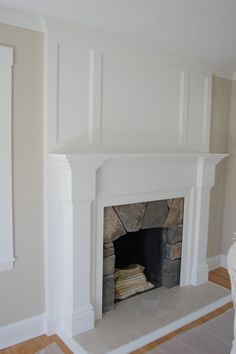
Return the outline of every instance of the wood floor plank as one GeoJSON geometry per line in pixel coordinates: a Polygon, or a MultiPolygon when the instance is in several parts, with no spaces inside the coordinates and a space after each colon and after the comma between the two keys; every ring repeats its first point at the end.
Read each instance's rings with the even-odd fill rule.
{"type": "Polygon", "coordinates": [[[48,335],[43,335],[13,346],[5,349],[1,350],[0,351],[1,354],[33,354],[39,351],[40,351],[50,344],[54,342],[58,345],[65,354],[74,354],[57,335],[47,336],[48,335]]]}

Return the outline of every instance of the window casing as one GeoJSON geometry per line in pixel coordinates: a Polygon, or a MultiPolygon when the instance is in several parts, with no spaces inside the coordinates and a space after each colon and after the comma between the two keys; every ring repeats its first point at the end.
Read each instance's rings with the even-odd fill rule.
{"type": "Polygon", "coordinates": [[[12,269],[14,264],[13,249],[13,223],[12,200],[12,76],[13,54],[13,49],[8,47],[0,46],[0,271],[12,269]]]}

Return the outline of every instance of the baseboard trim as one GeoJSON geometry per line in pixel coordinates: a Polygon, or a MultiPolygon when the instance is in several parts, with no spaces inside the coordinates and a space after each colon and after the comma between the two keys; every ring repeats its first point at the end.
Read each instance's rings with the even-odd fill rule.
{"type": "Polygon", "coordinates": [[[19,321],[13,323],[5,326],[0,327],[0,350],[5,348],[44,334],[45,334],[46,322],[46,314],[41,314],[36,316],[19,321]]]}
{"type": "Polygon", "coordinates": [[[90,305],[89,305],[79,310],[71,315],[72,314],[66,315],[65,314],[62,318],[63,324],[62,328],[63,327],[65,331],[65,332],[69,334],[67,335],[72,337],[78,334],[80,334],[94,328],[94,311],[92,306],[90,305]]]}
{"type": "Polygon", "coordinates": [[[193,273],[192,276],[192,280],[191,284],[197,286],[201,284],[206,283],[208,281],[208,277],[209,269],[208,264],[205,262],[204,264],[200,265],[197,269],[196,273],[193,273]]]}
{"type": "Polygon", "coordinates": [[[66,331],[62,329],[58,331],[56,333],[70,349],[73,353],[78,354],[87,354],[87,353],[82,347],[74,338],[69,336],[66,332],[66,331]]]}
{"type": "Polygon", "coordinates": [[[51,314],[47,316],[46,321],[46,333],[48,336],[52,335],[56,333],[61,329],[62,319],[61,315],[51,315],[51,314]]]}
{"type": "Polygon", "coordinates": [[[227,268],[227,255],[221,254],[214,256],[207,259],[208,266],[210,271],[215,269],[219,267],[222,267],[227,268]]]}
{"type": "Polygon", "coordinates": [[[227,268],[227,255],[225,255],[221,254],[220,257],[220,266],[226,268],[227,268]]]}

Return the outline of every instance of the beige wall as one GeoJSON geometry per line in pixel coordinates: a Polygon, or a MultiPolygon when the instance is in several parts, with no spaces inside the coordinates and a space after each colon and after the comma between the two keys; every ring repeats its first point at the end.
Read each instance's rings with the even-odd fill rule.
{"type": "Polygon", "coordinates": [[[225,181],[225,195],[224,206],[223,221],[222,229],[221,254],[227,254],[229,248],[233,241],[232,240],[233,234],[236,230],[236,81],[233,81],[232,84],[231,101],[230,118],[229,128],[228,145],[228,151],[230,155],[226,162],[225,181]]]}
{"type": "Polygon", "coordinates": [[[43,225],[42,198],[43,194],[42,175],[43,171],[42,142],[42,125],[43,117],[42,112],[43,104],[42,99],[43,79],[43,37],[40,33],[6,25],[0,24],[0,45],[6,45],[14,48],[13,89],[13,201],[14,223],[14,252],[16,259],[14,270],[10,271],[0,272],[0,326],[39,314],[44,311],[43,288],[43,225]]]}
{"type": "MultiPolygon", "coordinates": [[[[212,114],[211,129],[210,152],[215,153],[223,153],[228,151],[228,136],[230,113],[231,91],[232,81],[216,77],[213,77],[212,98],[212,114]]],[[[223,161],[216,167],[216,178],[215,185],[212,190],[211,195],[210,219],[209,224],[208,253],[209,258],[222,253],[221,245],[222,241],[222,229],[224,210],[225,177],[225,167],[227,162],[223,161]]]]}

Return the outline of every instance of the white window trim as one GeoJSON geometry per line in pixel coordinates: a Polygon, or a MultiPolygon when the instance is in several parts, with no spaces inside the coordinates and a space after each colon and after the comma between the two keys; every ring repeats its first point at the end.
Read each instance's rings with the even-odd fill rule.
{"type": "Polygon", "coordinates": [[[14,264],[13,247],[13,223],[12,200],[12,77],[13,55],[13,48],[0,46],[0,271],[12,269],[14,264]]]}

